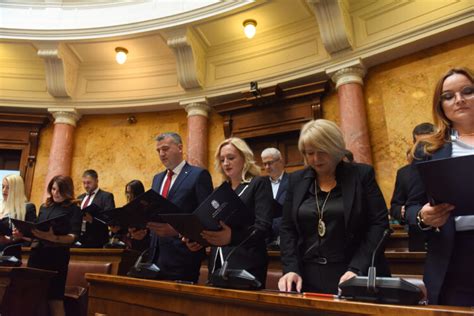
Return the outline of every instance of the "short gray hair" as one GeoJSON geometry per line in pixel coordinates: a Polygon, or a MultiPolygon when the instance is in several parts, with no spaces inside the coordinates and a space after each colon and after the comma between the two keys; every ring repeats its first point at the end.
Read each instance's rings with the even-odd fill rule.
{"type": "Polygon", "coordinates": [[[173,139],[173,142],[178,145],[183,143],[180,135],[174,132],[164,132],[166,133],[162,133],[157,136],[156,136],[155,140],[157,141],[161,141],[168,137],[173,139]]]}
{"type": "Polygon", "coordinates": [[[271,156],[277,159],[282,159],[282,157],[281,152],[277,149],[273,147],[269,147],[269,148],[264,149],[261,154],[262,159],[265,156],[271,156]]]}

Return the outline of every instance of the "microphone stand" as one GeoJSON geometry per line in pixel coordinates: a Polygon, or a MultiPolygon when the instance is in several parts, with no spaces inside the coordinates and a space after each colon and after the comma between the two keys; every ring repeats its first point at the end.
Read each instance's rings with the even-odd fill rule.
{"type": "Polygon", "coordinates": [[[381,246],[391,234],[393,231],[389,228],[385,230],[384,230],[382,238],[379,241],[377,245],[372,254],[372,257],[371,264],[368,270],[367,289],[368,293],[376,293],[379,291],[376,287],[376,275],[375,258],[378,251],[381,246]]]}
{"type": "Polygon", "coordinates": [[[229,252],[224,261],[220,269],[211,274],[209,280],[212,285],[218,287],[225,288],[248,289],[257,289],[261,287],[260,281],[255,278],[252,274],[243,269],[228,269],[229,259],[237,249],[238,249],[243,245],[252,237],[256,234],[257,230],[258,229],[254,229],[247,237],[229,252]]]}
{"type": "Polygon", "coordinates": [[[8,249],[15,247],[21,247],[21,243],[22,242],[18,243],[11,244],[5,247],[0,253],[0,266],[20,266],[22,263],[20,259],[19,259],[15,256],[4,255],[5,251],[8,249]]]}
{"type": "Polygon", "coordinates": [[[149,247],[142,252],[136,261],[133,267],[128,271],[127,276],[138,278],[152,279],[156,279],[159,276],[160,270],[158,266],[151,262],[142,262],[144,255],[150,251],[152,247],[149,247]]]}

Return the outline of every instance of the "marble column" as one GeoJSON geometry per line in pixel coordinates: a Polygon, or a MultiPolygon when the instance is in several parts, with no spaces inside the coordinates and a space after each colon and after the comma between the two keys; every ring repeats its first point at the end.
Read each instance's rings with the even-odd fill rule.
{"type": "Polygon", "coordinates": [[[363,78],[366,72],[363,66],[355,66],[340,69],[334,72],[331,77],[336,84],[337,89],[340,113],[340,126],[343,133],[347,148],[353,153],[355,161],[370,164],[372,164],[371,148],[369,134],[363,91],[363,78]]]}
{"type": "Polygon", "coordinates": [[[47,109],[54,116],[54,127],[50,150],[48,166],[48,171],[45,180],[45,192],[42,200],[46,200],[47,195],[46,189],[49,182],[55,175],[65,175],[70,176],[74,141],[74,133],[77,121],[79,120],[80,116],[75,109],[47,109]]]}
{"type": "Polygon", "coordinates": [[[186,102],[181,102],[180,105],[186,110],[188,122],[187,123],[188,127],[187,144],[187,160],[190,164],[208,169],[208,115],[210,108],[205,98],[186,102]]]}

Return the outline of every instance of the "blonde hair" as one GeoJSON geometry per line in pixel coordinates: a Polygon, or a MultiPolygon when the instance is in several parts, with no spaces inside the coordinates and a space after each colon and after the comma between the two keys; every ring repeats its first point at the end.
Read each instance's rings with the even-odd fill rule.
{"type": "Polygon", "coordinates": [[[298,142],[298,149],[305,159],[305,163],[307,163],[305,155],[305,146],[309,145],[320,151],[328,153],[335,161],[339,161],[348,156],[350,153],[346,148],[342,133],[338,126],[331,121],[323,119],[311,120],[303,126],[301,130],[298,142]]]}
{"type": "Polygon", "coordinates": [[[25,220],[26,210],[26,204],[27,200],[25,195],[24,182],[21,176],[12,174],[4,177],[4,180],[8,181],[9,191],[8,196],[6,201],[2,201],[0,208],[0,213],[7,214],[12,218],[21,220],[25,220]]]}
{"type": "Polygon", "coordinates": [[[244,164],[242,172],[242,182],[250,182],[253,177],[260,175],[260,169],[256,163],[254,159],[254,155],[252,151],[245,141],[239,138],[233,137],[234,138],[229,138],[223,141],[219,144],[215,153],[215,170],[222,174],[222,175],[225,180],[230,180],[225,174],[222,168],[220,158],[220,153],[222,148],[226,145],[233,145],[237,149],[239,153],[244,159],[244,164]]]}

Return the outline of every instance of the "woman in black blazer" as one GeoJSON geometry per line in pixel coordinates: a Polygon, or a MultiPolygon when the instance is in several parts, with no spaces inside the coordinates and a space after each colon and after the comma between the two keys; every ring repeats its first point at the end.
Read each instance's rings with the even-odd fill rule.
{"type": "MultiPolygon", "coordinates": [[[[347,162],[343,159],[348,155],[342,134],[335,123],[321,119],[308,123],[302,128],[298,145],[308,167],[290,175],[286,201],[284,205],[282,222],[280,230],[281,238],[281,252],[284,275],[280,278],[278,286],[281,291],[291,291],[295,285],[297,291],[306,291],[337,294],[338,284],[357,275],[366,275],[374,249],[388,227],[388,213],[384,199],[376,182],[373,168],[368,165],[347,162]]],[[[377,262],[377,275],[390,275],[384,256],[379,254],[377,262]]],[[[378,250],[383,254],[383,249],[378,250]]]]}
{"type": "MultiPolygon", "coordinates": [[[[215,155],[215,167],[231,185],[235,192],[254,215],[254,220],[243,227],[233,229],[221,221],[222,230],[217,232],[211,231],[203,231],[202,236],[212,245],[209,266],[210,274],[222,266],[222,262],[234,248],[240,244],[242,245],[233,252],[228,261],[228,269],[245,269],[259,280],[263,289],[265,285],[268,261],[265,240],[271,230],[272,218],[272,205],[273,197],[270,182],[264,178],[259,177],[260,169],[255,163],[253,153],[246,143],[240,138],[229,138],[219,145],[215,155]]],[[[185,240],[190,250],[197,250],[201,248],[199,244],[185,240]]]]}
{"type": "MultiPolygon", "coordinates": [[[[455,206],[445,203],[434,205],[429,204],[424,187],[416,168],[413,168],[412,180],[408,196],[406,217],[410,225],[417,226],[426,233],[428,245],[427,250],[427,257],[424,269],[424,282],[427,288],[428,300],[429,304],[443,305],[474,306],[474,275],[471,268],[474,263],[474,215],[468,216],[454,216],[455,206]]],[[[474,155],[474,83],[472,73],[466,69],[456,68],[450,70],[438,81],[433,98],[433,118],[438,132],[416,144],[414,151],[414,164],[421,161],[442,159],[467,155],[474,155]]]]}
{"type": "MultiPolygon", "coordinates": [[[[55,271],[58,273],[52,278],[48,294],[48,304],[50,308],[51,315],[55,316],[64,315],[64,308],[63,301],[67,274],[70,257],[70,247],[79,236],[82,220],[82,215],[79,207],[75,204],[74,195],[73,183],[71,178],[67,176],[54,176],[48,184],[47,191],[49,196],[44,204],[40,208],[38,218],[38,222],[40,222],[60,216],[65,216],[60,225],[51,228],[47,231],[33,230],[33,234],[35,237],[32,242],[31,253],[28,262],[29,267],[55,271]]],[[[13,234],[18,238],[22,237],[20,232],[16,231],[13,234]]]]}
{"type": "MultiPolygon", "coordinates": [[[[24,188],[24,182],[21,176],[12,174],[4,177],[2,181],[2,193],[3,199],[0,203],[0,218],[11,218],[33,222],[36,220],[36,209],[34,204],[27,201],[24,188]]],[[[13,246],[6,250],[6,254],[14,256],[21,260],[21,247],[20,243],[17,248],[13,246]]],[[[10,236],[6,236],[0,235],[0,251],[13,242],[13,238],[10,236]]],[[[5,222],[8,223],[11,229],[11,224],[9,220],[5,222]]]]}

